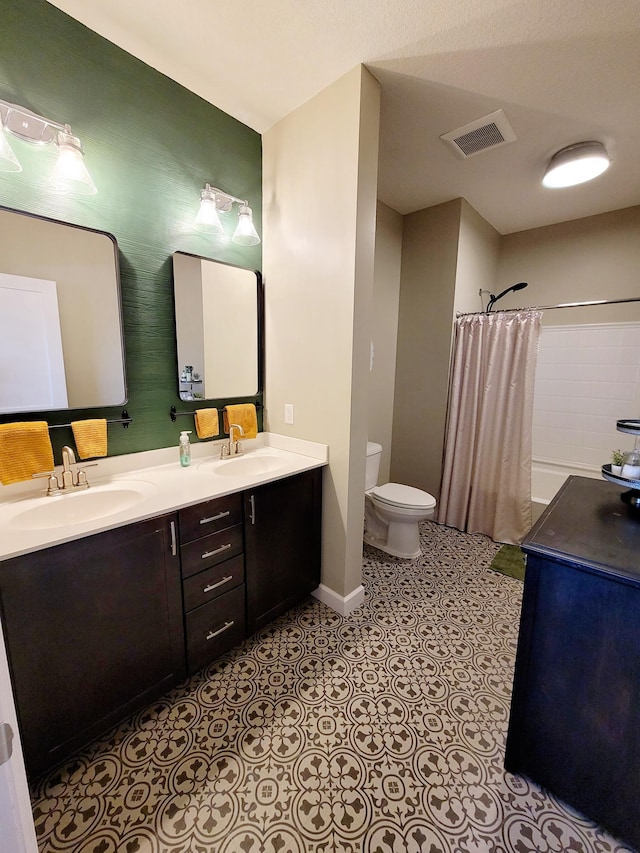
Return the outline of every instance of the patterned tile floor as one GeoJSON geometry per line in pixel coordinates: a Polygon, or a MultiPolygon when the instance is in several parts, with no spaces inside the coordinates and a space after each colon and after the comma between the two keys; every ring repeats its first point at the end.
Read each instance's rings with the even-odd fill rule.
{"type": "Polygon", "coordinates": [[[41,780],[33,792],[33,806],[41,853],[372,853],[609,853],[629,853],[630,849],[525,779],[505,773],[502,765],[519,616],[522,583],[487,569],[499,546],[481,535],[468,535],[426,521],[422,528],[423,558],[408,564],[365,546],[364,565],[365,605],[344,618],[312,599],[282,618],[41,780]]]}

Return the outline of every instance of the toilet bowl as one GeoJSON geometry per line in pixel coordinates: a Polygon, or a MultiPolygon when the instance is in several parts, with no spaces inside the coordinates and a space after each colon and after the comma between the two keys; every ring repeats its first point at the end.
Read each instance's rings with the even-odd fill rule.
{"type": "Polygon", "coordinates": [[[420,556],[419,522],[433,516],[436,502],[432,495],[414,487],[393,483],[376,486],[382,449],[381,445],[371,442],[367,442],[367,457],[365,503],[365,522],[364,541],[370,545],[391,555],[406,559],[413,559],[420,556]]]}

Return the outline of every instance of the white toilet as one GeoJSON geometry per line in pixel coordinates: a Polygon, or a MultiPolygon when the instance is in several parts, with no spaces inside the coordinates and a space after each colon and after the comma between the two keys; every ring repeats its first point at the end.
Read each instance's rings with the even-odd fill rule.
{"type": "Polygon", "coordinates": [[[365,498],[365,524],[364,541],[374,547],[394,556],[407,559],[412,559],[420,556],[419,522],[433,516],[436,503],[435,497],[426,492],[416,488],[395,483],[376,486],[378,476],[382,446],[373,442],[367,442],[365,498]]]}

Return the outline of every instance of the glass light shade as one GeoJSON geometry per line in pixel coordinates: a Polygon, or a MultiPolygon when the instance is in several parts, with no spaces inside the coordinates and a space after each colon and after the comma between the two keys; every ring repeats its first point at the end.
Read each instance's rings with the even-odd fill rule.
{"type": "Polygon", "coordinates": [[[201,192],[201,198],[199,210],[194,220],[194,227],[216,234],[223,233],[223,228],[217,211],[215,194],[208,185],[201,192]]]}
{"type": "Polygon", "coordinates": [[[68,129],[58,133],[56,141],[59,149],[59,154],[50,179],[53,186],[57,191],[83,195],[91,195],[97,192],[95,185],[84,163],[80,140],[71,134],[68,129]]]}
{"type": "Polygon", "coordinates": [[[248,205],[244,204],[239,208],[238,222],[232,241],[238,245],[251,246],[256,245],[260,243],[260,239],[252,221],[252,210],[248,205]]]}
{"type": "Polygon", "coordinates": [[[0,171],[17,172],[22,171],[22,167],[4,134],[5,133],[0,133],[0,171]]]}
{"type": "Polygon", "coordinates": [[[586,142],[570,146],[558,152],[551,160],[542,182],[545,187],[556,188],[572,186],[591,180],[603,173],[611,165],[605,146],[598,142],[586,142]]]}

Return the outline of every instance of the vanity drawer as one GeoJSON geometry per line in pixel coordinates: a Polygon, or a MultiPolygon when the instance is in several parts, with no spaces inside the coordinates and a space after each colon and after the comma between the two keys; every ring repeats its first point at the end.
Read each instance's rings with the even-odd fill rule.
{"type": "Polygon", "coordinates": [[[186,639],[188,671],[191,674],[243,640],[245,636],[245,587],[242,585],[186,614],[186,639]]]}
{"type": "Polygon", "coordinates": [[[181,546],[181,554],[182,576],[185,578],[242,553],[243,549],[243,525],[236,525],[181,546]]]}
{"type": "Polygon", "coordinates": [[[242,495],[238,493],[218,498],[190,507],[179,510],[180,539],[183,544],[242,522],[242,495]]]}
{"type": "Polygon", "coordinates": [[[240,584],[244,582],[244,557],[240,555],[189,577],[183,581],[184,611],[190,611],[226,593],[240,584]]]}

